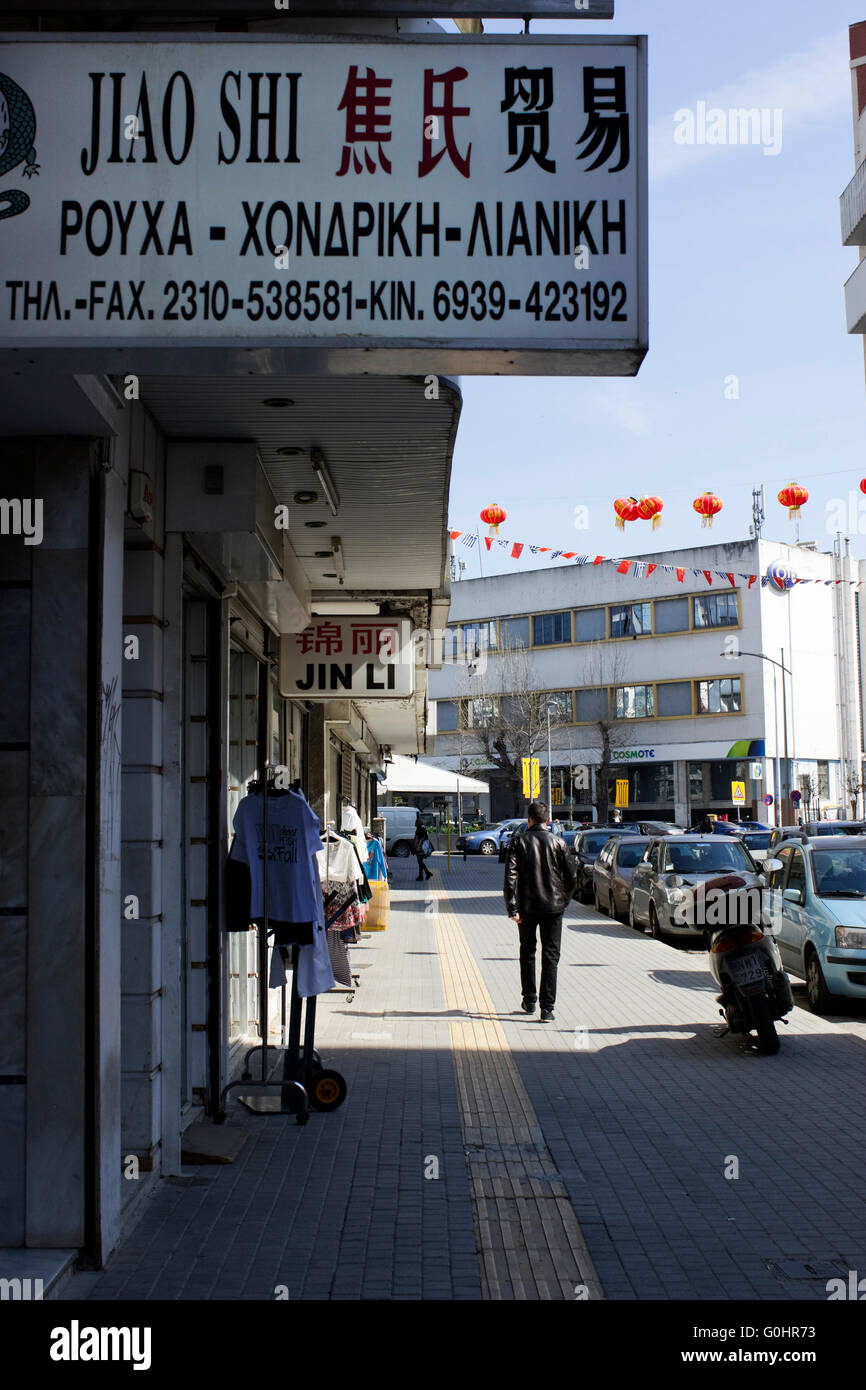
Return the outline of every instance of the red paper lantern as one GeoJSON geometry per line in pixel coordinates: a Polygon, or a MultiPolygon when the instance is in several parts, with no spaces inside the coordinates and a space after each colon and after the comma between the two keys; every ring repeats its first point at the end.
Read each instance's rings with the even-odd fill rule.
{"type": "Polygon", "coordinates": [[[712,526],[714,516],[722,509],[723,503],[719,497],[708,490],[693,501],[693,509],[701,515],[701,527],[712,526]]]}
{"type": "Polygon", "coordinates": [[[499,527],[507,518],[507,514],[503,508],[496,504],[489,504],[480,514],[480,518],[489,528],[489,534],[492,536],[498,535],[499,527]]]}
{"type": "Polygon", "coordinates": [[[645,496],[640,499],[638,506],[639,516],[643,519],[652,521],[652,529],[657,529],[661,523],[661,513],[664,505],[662,499],[656,496],[645,496]]]}
{"type": "Polygon", "coordinates": [[[615,524],[617,528],[624,531],[626,522],[637,520],[640,514],[638,500],[633,497],[623,497],[615,500],[613,506],[617,515],[615,524]]]}
{"type": "Polygon", "coordinates": [[[808,501],[809,495],[808,490],[792,482],[778,493],[777,499],[780,504],[788,508],[790,520],[800,516],[800,508],[808,501]]]}
{"type": "Polygon", "coordinates": [[[866,493],[866,478],[861,480],[859,485],[861,492],[866,493]]]}

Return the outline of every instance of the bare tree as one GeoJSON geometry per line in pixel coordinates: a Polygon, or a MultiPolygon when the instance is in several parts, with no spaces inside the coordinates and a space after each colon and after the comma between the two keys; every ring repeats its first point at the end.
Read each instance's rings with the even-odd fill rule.
{"type": "Polygon", "coordinates": [[[488,764],[501,772],[511,792],[513,814],[519,814],[524,802],[522,759],[535,757],[547,741],[547,709],[551,706],[550,729],[569,722],[572,712],[554,703],[551,692],[541,689],[529,651],[520,643],[505,645],[499,653],[490,653],[484,669],[474,674],[471,666],[464,668],[459,682],[462,698],[460,704],[462,733],[486,759],[488,764]]]}
{"type": "Polygon", "coordinates": [[[591,712],[597,715],[584,729],[589,745],[599,749],[600,759],[597,765],[594,803],[599,823],[605,823],[609,816],[610,784],[615,764],[614,752],[634,745],[635,719],[617,717],[616,694],[617,688],[626,685],[621,647],[597,641],[586,645],[584,652],[581,675],[584,689],[581,694],[591,712]]]}
{"type": "Polygon", "coordinates": [[[810,773],[803,773],[799,775],[799,787],[805,804],[804,808],[806,812],[804,819],[809,820],[813,819],[813,799],[815,795],[815,785],[812,777],[810,773]]]}
{"type": "Polygon", "coordinates": [[[852,819],[856,819],[858,799],[860,795],[866,788],[866,781],[864,781],[862,769],[858,769],[856,765],[848,769],[846,776],[846,789],[848,798],[851,804],[852,812],[852,819]]]}

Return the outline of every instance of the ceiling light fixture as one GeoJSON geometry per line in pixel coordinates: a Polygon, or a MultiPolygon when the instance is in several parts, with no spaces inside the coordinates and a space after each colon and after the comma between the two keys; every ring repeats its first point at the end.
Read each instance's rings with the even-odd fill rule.
{"type": "Polygon", "coordinates": [[[294,446],[281,446],[276,448],[275,452],[279,455],[284,456],[296,456],[302,454],[304,449],[294,446]]]}
{"type": "Polygon", "coordinates": [[[262,404],[267,407],[274,408],[283,408],[295,405],[294,400],[286,397],[271,397],[263,399],[262,404]]]}
{"type": "Polygon", "coordinates": [[[313,469],[316,474],[332,515],[337,517],[340,504],[340,496],[328,469],[324,454],[320,448],[312,448],[310,454],[313,469]]]}
{"type": "Polygon", "coordinates": [[[303,490],[295,493],[294,498],[295,504],[304,505],[313,503],[318,500],[318,495],[315,491],[309,490],[303,490]]]}

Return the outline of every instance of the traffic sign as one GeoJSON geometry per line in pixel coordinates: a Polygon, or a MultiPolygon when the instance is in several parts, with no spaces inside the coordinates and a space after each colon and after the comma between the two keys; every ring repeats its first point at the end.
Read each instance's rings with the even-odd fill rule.
{"type": "Polygon", "coordinates": [[[731,784],[731,794],[733,805],[745,805],[746,801],[746,784],[742,781],[733,781],[731,784]]]}
{"type": "Polygon", "coordinates": [[[799,803],[801,799],[801,793],[797,790],[793,790],[790,794],[790,799],[795,803],[799,803]]]}
{"type": "Polygon", "coordinates": [[[763,803],[767,806],[773,805],[774,801],[773,795],[768,793],[764,795],[763,799],[763,803]]]}
{"type": "Polygon", "coordinates": [[[762,780],[763,776],[763,765],[759,762],[752,762],[750,765],[750,777],[754,780],[762,780]]]}

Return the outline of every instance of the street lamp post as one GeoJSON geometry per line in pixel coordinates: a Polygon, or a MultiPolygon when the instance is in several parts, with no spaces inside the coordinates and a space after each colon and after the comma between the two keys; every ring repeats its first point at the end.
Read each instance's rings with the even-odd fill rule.
{"type": "MultiPolygon", "coordinates": [[[[785,674],[793,676],[792,671],[784,665],[784,648],[780,648],[782,660],[778,661],[763,654],[743,651],[738,652],[738,656],[749,656],[766,661],[782,670],[783,722],[784,770],[780,788],[782,798],[786,805],[790,795],[790,768],[788,752],[788,737],[787,704],[785,674]]],[[[719,655],[729,655],[727,652],[719,655]]]]}

